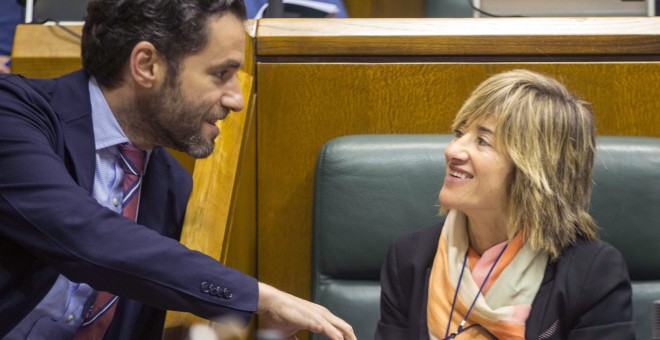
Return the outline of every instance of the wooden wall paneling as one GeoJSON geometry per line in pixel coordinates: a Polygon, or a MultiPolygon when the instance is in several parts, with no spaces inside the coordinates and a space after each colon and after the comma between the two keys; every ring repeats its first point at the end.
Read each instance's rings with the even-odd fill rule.
{"type": "Polygon", "coordinates": [[[374,1],[373,10],[373,18],[423,18],[425,15],[425,5],[424,0],[378,0],[374,1]]]}
{"type": "MultiPolygon", "coordinates": [[[[81,60],[80,39],[75,34],[82,35],[82,25],[74,25],[62,27],[53,25],[19,24],[16,30],[12,52],[12,72],[31,78],[53,78],[82,68],[81,60]]],[[[252,43],[247,45],[246,58],[244,64],[243,71],[253,76],[255,67],[254,56],[255,51],[252,43]]],[[[256,20],[246,20],[245,27],[248,40],[253,40],[256,35],[256,20]]]]}
{"type": "Polygon", "coordinates": [[[257,244],[256,181],[257,177],[256,170],[256,135],[255,116],[256,106],[253,102],[251,106],[251,113],[245,118],[250,120],[246,122],[244,148],[241,153],[242,163],[238,171],[237,195],[233,197],[235,201],[231,211],[226,234],[229,236],[225,238],[220,258],[221,262],[228,266],[239,270],[256,278],[257,272],[257,244]]]}
{"type": "Polygon", "coordinates": [[[660,17],[636,17],[632,18],[529,18],[379,19],[263,19],[259,21],[257,52],[258,57],[275,56],[482,56],[606,56],[639,55],[658,58],[660,47],[660,17]]]}
{"type": "Polygon", "coordinates": [[[313,180],[317,154],[324,143],[335,137],[353,134],[396,133],[450,133],[449,127],[454,115],[473,89],[490,75],[513,68],[525,68],[546,73],[562,81],[573,91],[593,103],[599,132],[603,135],[627,135],[660,137],[660,87],[651,85],[660,83],[660,62],[638,63],[619,62],[607,63],[412,63],[408,64],[326,63],[264,63],[258,63],[258,199],[259,243],[258,274],[261,280],[300,297],[310,298],[313,180]]]}
{"type": "Polygon", "coordinates": [[[372,18],[373,16],[372,9],[374,0],[344,0],[344,4],[346,8],[348,16],[352,18],[372,18]]]}
{"type": "Polygon", "coordinates": [[[82,34],[82,25],[61,27],[30,24],[19,24],[16,29],[12,54],[12,72],[31,78],[50,78],[57,77],[81,68],[80,47],[80,39],[66,30],[71,31],[78,35],[82,34]]]}
{"type": "Polygon", "coordinates": [[[425,0],[345,0],[344,3],[350,18],[421,18],[425,16],[425,0]]]}

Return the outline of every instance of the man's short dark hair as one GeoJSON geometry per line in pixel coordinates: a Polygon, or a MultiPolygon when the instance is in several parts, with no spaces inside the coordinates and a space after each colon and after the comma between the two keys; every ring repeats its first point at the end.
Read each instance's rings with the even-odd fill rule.
{"type": "Polygon", "coordinates": [[[95,77],[98,83],[109,88],[117,87],[122,82],[122,70],[129,57],[134,46],[141,41],[147,41],[153,44],[159,53],[167,60],[169,74],[174,76],[178,74],[180,61],[187,55],[197,52],[205,47],[209,38],[209,30],[208,21],[209,17],[227,12],[235,15],[242,20],[246,20],[246,10],[243,0],[91,0],[88,6],[88,13],[85,19],[81,44],[83,68],[88,75],[95,77]]]}

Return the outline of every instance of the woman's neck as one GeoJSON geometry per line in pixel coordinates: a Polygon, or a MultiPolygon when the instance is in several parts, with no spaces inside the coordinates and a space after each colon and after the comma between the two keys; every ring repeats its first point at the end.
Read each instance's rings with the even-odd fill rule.
{"type": "Polygon", "coordinates": [[[506,225],[504,216],[467,216],[467,227],[470,246],[481,256],[485,251],[498,244],[507,240],[508,238],[506,225]]]}

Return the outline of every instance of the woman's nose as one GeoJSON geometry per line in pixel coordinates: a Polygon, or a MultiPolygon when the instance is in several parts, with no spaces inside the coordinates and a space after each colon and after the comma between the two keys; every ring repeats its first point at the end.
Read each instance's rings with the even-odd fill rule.
{"type": "Polygon", "coordinates": [[[445,156],[447,161],[452,159],[464,161],[467,160],[467,156],[468,154],[466,148],[464,135],[455,139],[451,142],[449,144],[445,150],[445,156]]]}

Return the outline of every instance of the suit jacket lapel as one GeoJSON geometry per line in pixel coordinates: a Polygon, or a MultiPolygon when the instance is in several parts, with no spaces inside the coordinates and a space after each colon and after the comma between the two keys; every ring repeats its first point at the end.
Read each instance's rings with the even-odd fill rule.
{"type": "Polygon", "coordinates": [[[95,147],[91,111],[91,106],[88,85],[88,77],[81,71],[77,71],[56,79],[56,85],[53,92],[52,106],[60,118],[67,152],[65,163],[76,173],[72,173],[78,184],[92,194],[95,166],[95,147]]]}
{"type": "Polygon", "coordinates": [[[149,213],[153,211],[161,210],[167,196],[167,186],[162,185],[162,181],[168,179],[165,165],[160,154],[160,148],[154,148],[151,154],[146,171],[143,176],[142,186],[140,196],[140,209],[138,215],[138,223],[156,230],[160,233],[163,233],[161,221],[154,220],[159,214],[149,213]]]}

